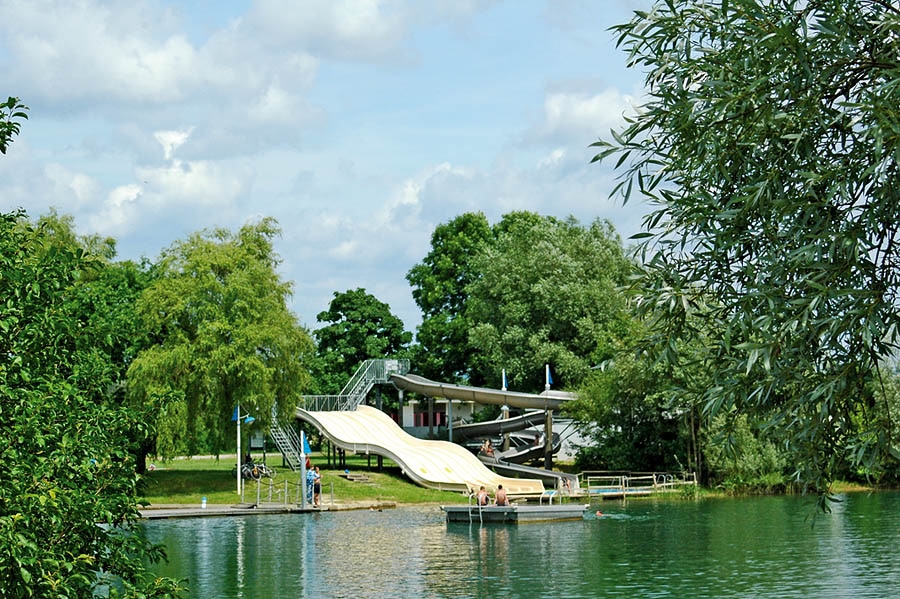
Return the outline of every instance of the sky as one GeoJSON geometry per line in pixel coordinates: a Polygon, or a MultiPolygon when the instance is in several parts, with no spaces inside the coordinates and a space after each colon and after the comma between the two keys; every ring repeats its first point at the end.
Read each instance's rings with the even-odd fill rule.
{"type": "Polygon", "coordinates": [[[283,233],[275,242],[281,276],[295,285],[290,306],[303,326],[318,329],[317,314],[327,309],[334,293],[361,288],[385,302],[413,333],[421,318],[405,274],[428,254],[434,228],[465,212],[482,211],[492,224],[511,211],[526,210],[562,218],[573,216],[585,225],[598,218],[610,220],[624,240],[639,231],[646,205],[609,198],[616,176],[610,164],[592,164],[593,143],[621,125],[643,96],[643,73],[625,68],[626,58],[609,29],[649,5],[649,0],[194,0],[188,1],[0,0],[0,96],[18,96],[29,108],[29,118],[0,162],[0,211],[24,208],[35,219],[51,209],[73,217],[78,234],[115,237],[119,259],[157,259],[162,250],[198,231],[221,227],[234,230],[268,216],[277,220],[283,233]]]}

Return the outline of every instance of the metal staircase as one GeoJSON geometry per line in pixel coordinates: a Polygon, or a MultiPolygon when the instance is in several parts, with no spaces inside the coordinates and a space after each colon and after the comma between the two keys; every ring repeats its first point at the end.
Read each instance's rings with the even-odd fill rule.
{"type": "MultiPolygon", "coordinates": [[[[395,373],[403,375],[409,373],[409,360],[372,359],[363,362],[338,395],[308,395],[302,397],[301,408],[311,411],[352,411],[365,401],[366,397],[375,384],[384,384],[390,382],[390,375],[395,373]]],[[[270,435],[290,468],[295,471],[301,468],[302,442],[290,423],[280,423],[273,417],[270,435]]]]}
{"type": "Polygon", "coordinates": [[[303,463],[301,458],[303,445],[301,440],[293,426],[289,424],[283,425],[274,418],[274,409],[272,424],[270,428],[270,435],[283,456],[286,464],[292,471],[296,471],[300,470],[303,463]]]}

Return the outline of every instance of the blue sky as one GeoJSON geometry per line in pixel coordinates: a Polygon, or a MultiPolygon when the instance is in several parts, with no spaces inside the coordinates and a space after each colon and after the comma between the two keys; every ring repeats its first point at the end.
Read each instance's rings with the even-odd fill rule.
{"type": "Polygon", "coordinates": [[[483,211],[492,223],[513,209],[563,217],[573,215],[585,225],[596,218],[610,219],[624,238],[637,232],[646,206],[607,199],[615,178],[608,165],[590,165],[590,144],[617,126],[641,97],[643,74],[625,69],[625,57],[608,28],[649,5],[649,0],[504,0],[271,0],[166,2],[73,0],[0,0],[0,96],[15,95],[30,107],[30,118],[0,164],[0,209],[25,208],[33,218],[54,209],[74,216],[78,232],[117,238],[120,258],[157,258],[162,249],[196,231],[217,227],[236,228],[265,216],[275,217],[284,231],[276,245],[283,277],[295,284],[291,306],[301,322],[314,330],[334,293],[362,287],[388,304],[411,331],[421,321],[404,275],[429,252],[432,229],[466,211],[483,211]]]}

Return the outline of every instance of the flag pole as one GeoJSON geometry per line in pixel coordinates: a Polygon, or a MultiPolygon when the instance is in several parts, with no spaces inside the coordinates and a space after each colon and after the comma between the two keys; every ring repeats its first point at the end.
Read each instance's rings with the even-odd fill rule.
{"type": "Polygon", "coordinates": [[[237,493],[239,497],[241,496],[242,468],[241,443],[241,422],[240,407],[239,404],[236,408],[237,432],[237,456],[236,460],[237,464],[237,493]]]}
{"type": "Polygon", "coordinates": [[[305,509],[307,501],[307,486],[306,482],[307,474],[306,463],[307,457],[305,452],[306,442],[305,431],[301,430],[300,437],[301,435],[300,452],[300,468],[301,500],[301,509],[305,509]]]}
{"type": "MultiPolygon", "coordinates": [[[[502,435],[502,451],[507,452],[510,447],[510,436],[508,431],[502,435]]],[[[501,407],[502,418],[505,420],[509,419],[509,405],[505,402],[501,407]]],[[[505,368],[502,371],[502,391],[507,391],[507,378],[505,368]]]]}

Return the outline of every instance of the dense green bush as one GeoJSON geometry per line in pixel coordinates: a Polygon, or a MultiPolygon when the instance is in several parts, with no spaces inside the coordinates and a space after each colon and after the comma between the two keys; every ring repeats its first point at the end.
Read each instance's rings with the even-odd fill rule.
{"type": "Polygon", "coordinates": [[[139,516],[135,495],[136,480],[134,451],[152,431],[144,425],[146,415],[109,400],[115,387],[108,356],[81,338],[92,333],[69,309],[67,299],[76,281],[90,263],[82,248],[54,243],[45,227],[33,228],[21,213],[0,214],[0,411],[0,463],[4,469],[0,481],[0,597],[93,597],[96,593],[132,597],[177,597],[178,583],[148,575],[147,564],[162,557],[162,549],[148,543],[134,524],[139,516]]]}
{"type": "Polygon", "coordinates": [[[735,492],[771,492],[784,490],[788,482],[787,459],[785,452],[779,451],[775,443],[765,438],[762,432],[753,428],[750,424],[746,415],[737,415],[730,419],[721,414],[714,418],[705,432],[706,460],[710,477],[709,482],[712,486],[735,492]]]}

